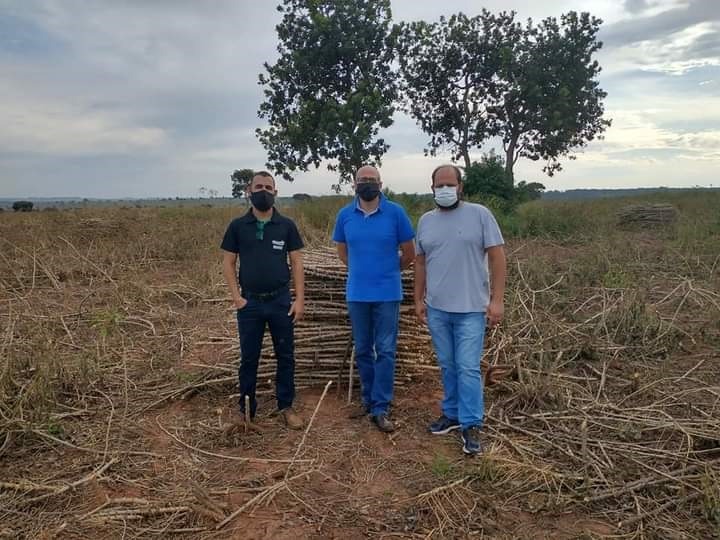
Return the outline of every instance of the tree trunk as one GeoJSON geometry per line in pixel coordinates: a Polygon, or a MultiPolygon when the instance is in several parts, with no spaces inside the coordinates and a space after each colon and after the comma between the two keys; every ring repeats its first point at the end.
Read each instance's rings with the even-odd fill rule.
{"type": "Polygon", "coordinates": [[[462,151],[462,155],[465,165],[465,169],[467,175],[467,171],[471,165],[471,161],[469,155],[468,149],[464,148],[462,151]]]}
{"type": "Polygon", "coordinates": [[[505,166],[506,180],[510,187],[514,187],[514,175],[513,170],[515,159],[515,153],[517,141],[517,138],[513,137],[510,141],[506,149],[506,161],[505,166]]]}

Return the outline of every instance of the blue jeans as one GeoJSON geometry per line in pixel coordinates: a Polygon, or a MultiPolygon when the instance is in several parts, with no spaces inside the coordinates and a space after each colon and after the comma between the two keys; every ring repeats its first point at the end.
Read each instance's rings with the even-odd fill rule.
{"type": "Polygon", "coordinates": [[[253,418],[257,410],[256,392],[258,367],[266,325],[269,327],[277,363],[276,372],[276,392],[278,408],[281,410],[292,405],[295,393],[294,382],[294,328],[292,317],[288,315],[291,303],[291,298],[289,290],[265,302],[249,298],[246,306],[237,311],[237,317],[241,354],[239,373],[240,399],[240,411],[245,412],[245,395],[250,397],[250,413],[253,418]]]}
{"type": "Polygon", "coordinates": [[[355,352],[355,357],[361,383],[362,401],[374,416],[387,413],[389,405],[393,397],[394,375],[399,318],[399,302],[348,302],[348,309],[351,321],[355,352]]]}
{"type": "Polygon", "coordinates": [[[482,427],[484,412],[483,386],[480,363],[483,352],[486,314],[482,312],[462,313],[447,312],[427,306],[427,320],[433,344],[440,367],[445,399],[441,402],[442,414],[451,419],[457,419],[463,430],[474,426],[482,427]]]}

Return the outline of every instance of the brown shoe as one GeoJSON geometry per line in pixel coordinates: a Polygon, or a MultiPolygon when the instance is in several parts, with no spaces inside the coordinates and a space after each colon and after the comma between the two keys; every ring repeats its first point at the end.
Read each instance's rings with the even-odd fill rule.
{"type": "Polygon", "coordinates": [[[301,416],[294,411],[292,407],[288,407],[280,411],[280,412],[284,419],[286,425],[289,429],[298,430],[304,426],[304,422],[301,416]]]}
{"type": "Polygon", "coordinates": [[[354,404],[349,408],[348,413],[348,418],[353,419],[357,419],[365,417],[369,415],[370,413],[369,407],[363,404],[354,404]]]}

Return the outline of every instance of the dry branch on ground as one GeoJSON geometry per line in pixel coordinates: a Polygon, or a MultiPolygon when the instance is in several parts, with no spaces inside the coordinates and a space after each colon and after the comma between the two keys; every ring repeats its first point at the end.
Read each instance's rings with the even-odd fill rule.
{"type": "MultiPolygon", "coordinates": [[[[351,363],[341,266],[327,247],[308,250],[308,319],[297,328],[299,401],[304,414],[318,413],[309,432],[290,434],[271,413],[273,385],[263,381],[259,430],[234,429],[237,357],[236,327],[216,263],[216,239],[228,216],[212,213],[159,218],[149,210],[75,218],[70,214],[3,217],[0,281],[0,537],[113,537],[117,536],[199,538],[240,533],[272,536],[280,522],[302,536],[385,534],[442,538],[476,530],[488,537],[532,537],[537,531],[562,539],[566,527],[576,534],[639,536],[707,538],[720,528],[720,388],[717,384],[720,304],[717,252],[705,238],[688,247],[638,235],[639,249],[629,249],[625,232],[621,243],[588,246],[547,241],[512,241],[505,324],[488,335],[485,361],[499,376],[487,390],[486,455],[474,461],[462,460],[455,439],[428,437],[424,428],[435,412],[439,384],[427,330],[416,323],[410,304],[402,306],[398,383],[394,413],[399,429],[393,436],[379,435],[367,421],[346,419],[345,393],[327,392],[321,407],[319,386],[332,381],[346,389],[351,363]],[[62,230],[65,241],[54,241],[51,230],[62,230]],[[217,531],[216,527],[234,513],[236,518],[217,531]],[[573,524],[561,523],[569,512],[573,524]]],[[[273,378],[272,362],[263,363],[262,380],[273,378]]]]}

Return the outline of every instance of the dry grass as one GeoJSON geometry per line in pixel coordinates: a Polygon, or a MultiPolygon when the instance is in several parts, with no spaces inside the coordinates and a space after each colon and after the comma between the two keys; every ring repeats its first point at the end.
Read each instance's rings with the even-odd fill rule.
{"type": "MultiPolygon", "coordinates": [[[[137,209],[0,215],[0,536],[36,538],[143,537],[363,537],[367,534],[401,537],[462,537],[473,531],[491,538],[533,537],[708,538],[720,531],[720,389],[718,381],[720,334],[720,245],[710,233],[715,215],[688,215],[682,202],[679,222],[666,232],[616,232],[606,227],[583,240],[511,239],[506,323],[488,337],[487,361],[516,367],[516,374],[487,390],[486,454],[475,460],[462,459],[456,439],[426,436],[425,425],[435,415],[439,384],[432,368],[398,391],[394,414],[400,429],[390,437],[378,434],[368,422],[345,419],[345,397],[315,389],[302,392],[299,405],[307,417],[318,415],[307,433],[287,432],[270,413],[273,399],[264,395],[258,429],[245,432],[234,411],[235,328],[220,269],[217,245],[234,209],[137,209]]],[[[315,232],[304,222],[314,244],[325,244],[327,229],[315,232]]]]}

